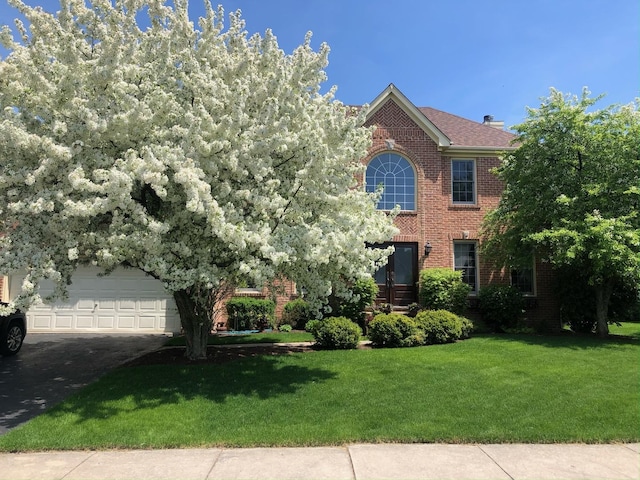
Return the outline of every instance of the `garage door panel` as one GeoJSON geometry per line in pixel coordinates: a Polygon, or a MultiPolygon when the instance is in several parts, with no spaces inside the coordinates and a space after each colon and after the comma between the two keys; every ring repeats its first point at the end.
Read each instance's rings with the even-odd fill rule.
{"type": "Polygon", "coordinates": [[[55,318],[55,322],[54,329],[72,329],[74,325],[73,324],[73,315],[56,314],[54,318],[55,318]]]}
{"type": "Polygon", "coordinates": [[[76,317],[76,324],[75,326],[77,330],[94,330],[94,316],[78,315],[76,317]]]}
{"type": "Polygon", "coordinates": [[[153,316],[141,315],[139,318],[139,328],[141,329],[150,330],[158,328],[159,329],[164,327],[164,324],[160,324],[160,322],[157,322],[157,317],[153,316]]]}
{"type": "Polygon", "coordinates": [[[80,299],[75,302],[75,309],[79,311],[84,311],[91,312],[95,310],[96,303],[93,298],[88,298],[90,299],[80,299]]]}
{"type": "Polygon", "coordinates": [[[121,311],[135,311],[136,309],[136,300],[132,298],[128,298],[123,299],[121,298],[118,303],[118,309],[121,311]]]}
{"type": "Polygon", "coordinates": [[[101,298],[98,303],[98,305],[97,309],[100,310],[115,310],[116,306],[116,299],[114,298],[101,298]]]}
{"type": "Polygon", "coordinates": [[[33,317],[33,328],[38,329],[50,329],[52,326],[52,315],[48,314],[43,315],[35,314],[33,317]]]}
{"type": "Polygon", "coordinates": [[[138,303],[141,312],[156,312],[160,310],[159,302],[152,298],[141,298],[138,303]]]}
{"type": "MultiPolygon", "coordinates": [[[[109,276],[98,276],[98,268],[80,268],[73,277],[73,282],[69,287],[69,297],[67,301],[58,301],[53,304],[41,304],[32,306],[27,313],[28,328],[33,331],[60,331],[120,331],[133,333],[138,332],[175,332],[180,330],[180,322],[173,298],[165,292],[160,282],[136,270],[130,269],[118,269],[109,276]]],[[[22,278],[18,276],[11,276],[9,286],[9,294],[12,299],[20,289],[22,278]]],[[[46,282],[45,288],[41,288],[41,296],[45,297],[53,290],[52,282],[46,282]]]]}
{"type": "Polygon", "coordinates": [[[132,316],[118,315],[117,320],[117,328],[120,329],[124,329],[131,330],[135,328],[136,327],[135,316],[132,316]]]}
{"type": "Polygon", "coordinates": [[[98,316],[98,328],[101,329],[113,329],[115,326],[115,317],[113,316],[104,316],[100,315],[102,316],[98,316]]]}

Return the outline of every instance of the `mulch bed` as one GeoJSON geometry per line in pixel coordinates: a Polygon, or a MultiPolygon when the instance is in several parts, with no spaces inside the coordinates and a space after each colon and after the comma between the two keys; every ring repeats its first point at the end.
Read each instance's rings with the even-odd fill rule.
{"type": "Polygon", "coordinates": [[[209,346],[207,352],[207,358],[200,360],[190,360],[184,356],[185,348],[177,347],[165,347],[137,358],[126,363],[127,367],[135,366],[158,365],[204,365],[209,364],[214,365],[226,363],[243,358],[265,355],[284,355],[293,353],[308,352],[314,352],[314,347],[303,345],[263,344],[265,345],[237,346],[209,346]]]}

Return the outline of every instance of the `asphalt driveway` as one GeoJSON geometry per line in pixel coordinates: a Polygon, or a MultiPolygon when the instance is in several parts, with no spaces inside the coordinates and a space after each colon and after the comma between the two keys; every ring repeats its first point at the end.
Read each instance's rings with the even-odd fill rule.
{"type": "Polygon", "coordinates": [[[129,360],[160,347],[167,341],[166,335],[47,334],[37,334],[29,333],[20,352],[15,357],[0,357],[0,435],[36,416],[111,370],[129,360]]]}

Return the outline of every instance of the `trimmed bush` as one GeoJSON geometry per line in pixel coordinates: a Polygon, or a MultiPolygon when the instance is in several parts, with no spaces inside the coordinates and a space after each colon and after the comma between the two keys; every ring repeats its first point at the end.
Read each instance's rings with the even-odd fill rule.
{"type": "Polygon", "coordinates": [[[456,340],[469,338],[473,325],[471,321],[445,310],[423,310],[413,318],[398,313],[384,314],[377,315],[369,324],[368,336],[374,345],[382,347],[401,347],[448,343],[455,342],[456,340]]]}
{"type": "Polygon", "coordinates": [[[468,326],[461,317],[451,312],[444,310],[426,310],[417,314],[415,321],[419,329],[423,332],[426,344],[439,344],[455,342],[457,340],[463,338],[463,333],[468,333],[468,326]]]}
{"type": "Polygon", "coordinates": [[[281,324],[289,325],[293,328],[303,330],[309,320],[313,319],[311,307],[305,300],[299,298],[286,303],[283,308],[283,316],[282,314],[281,324]]]}
{"type": "Polygon", "coordinates": [[[467,304],[467,298],[472,288],[462,281],[462,272],[444,268],[431,268],[420,271],[420,285],[419,296],[420,302],[425,308],[433,310],[446,310],[461,315],[465,311],[467,304]]]}
{"type": "Polygon", "coordinates": [[[422,343],[416,323],[413,319],[405,315],[397,313],[391,313],[387,314],[377,314],[368,326],[368,337],[374,345],[384,347],[397,347],[418,345],[422,343]]]}
{"type": "Polygon", "coordinates": [[[518,327],[523,316],[524,310],[524,303],[521,292],[515,287],[506,285],[490,285],[480,289],[479,294],[479,305],[482,318],[486,325],[496,331],[506,331],[518,327]]]}
{"type": "Polygon", "coordinates": [[[329,317],[319,322],[312,333],[316,342],[319,347],[327,349],[353,349],[357,348],[359,342],[362,334],[362,330],[356,323],[345,317],[329,317]]]}
{"type": "Polygon", "coordinates": [[[275,321],[275,302],[265,299],[258,299],[250,297],[233,297],[227,301],[226,308],[228,317],[227,326],[228,330],[261,330],[269,325],[273,325],[275,321]]]}
{"type": "Polygon", "coordinates": [[[291,332],[292,330],[292,329],[291,325],[285,324],[283,324],[279,326],[278,330],[281,332],[291,332]]]}

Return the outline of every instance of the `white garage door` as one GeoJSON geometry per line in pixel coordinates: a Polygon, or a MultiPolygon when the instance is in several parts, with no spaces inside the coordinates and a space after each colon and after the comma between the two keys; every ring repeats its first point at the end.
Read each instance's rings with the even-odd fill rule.
{"type": "MultiPolygon", "coordinates": [[[[161,333],[178,332],[180,328],[179,316],[173,298],[165,292],[160,282],[136,269],[118,269],[108,276],[98,277],[99,269],[86,267],[78,269],[69,288],[69,297],[66,302],[58,301],[54,304],[41,304],[32,306],[27,313],[28,332],[98,332],[139,333],[161,333]]],[[[12,298],[19,292],[23,277],[12,276],[10,280],[9,294],[12,298]]],[[[44,284],[41,289],[41,296],[45,296],[52,291],[52,286],[44,284]]]]}

